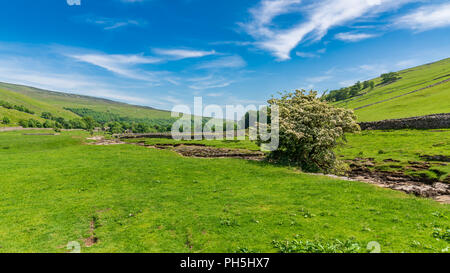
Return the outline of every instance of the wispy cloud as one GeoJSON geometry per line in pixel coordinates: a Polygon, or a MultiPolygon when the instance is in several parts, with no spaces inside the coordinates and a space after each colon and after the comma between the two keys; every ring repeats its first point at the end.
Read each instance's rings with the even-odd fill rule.
{"type": "Polygon", "coordinates": [[[142,27],[148,24],[146,20],[138,19],[130,19],[116,18],[100,17],[89,15],[85,15],[83,16],[75,17],[75,21],[80,21],[99,26],[103,28],[105,30],[115,30],[121,28],[132,26],[142,27]]]}
{"type": "Polygon", "coordinates": [[[143,64],[152,64],[160,62],[161,60],[157,58],[150,57],[146,57],[142,55],[119,55],[97,54],[74,54],[68,56],[74,59],[100,67],[109,71],[125,77],[139,80],[150,81],[154,81],[154,76],[150,72],[146,71],[139,71],[132,68],[133,66],[143,64]]]}
{"type": "Polygon", "coordinates": [[[317,77],[313,77],[306,80],[307,81],[311,83],[320,83],[330,79],[334,77],[330,76],[319,76],[317,77]]]}
{"type": "Polygon", "coordinates": [[[70,6],[75,6],[73,5],[80,6],[81,4],[81,0],[67,0],[67,4],[70,6]]]}
{"type": "Polygon", "coordinates": [[[285,60],[290,59],[290,53],[298,44],[306,39],[319,40],[323,38],[331,28],[348,24],[362,17],[372,17],[386,11],[388,11],[410,2],[421,1],[419,0],[317,0],[313,1],[289,0],[262,0],[259,5],[250,10],[252,20],[248,23],[243,23],[239,24],[256,40],[255,44],[260,48],[269,51],[280,60],[285,60]],[[281,28],[274,23],[274,19],[281,15],[295,14],[303,20],[286,28],[281,28]]]}
{"type": "Polygon", "coordinates": [[[304,58],[316,58],[320,57],[320,55],[315,53],[305,52],[301,52],[297,51],[296,54],[298,56],[304,58]]]}
{"type": "Polygon", "coordinates": [[[22,84],[45,89],[73,93],[83,95],[93,96],[122,101],[131,103],[148,104],[153,102],[140,96],[134,96],[130,95],[125,92],[115,89],[114,86],[106,84],[103,80],[98,80],[76,73],[57,73],[47,70],[48,68],[40,68],[44,71],[38,71],[33,69],[29,69],[26,67],[32,67],[33,62],[23,59],[16,59],[14,61],[4,60],[0,62],[0,81],[22,84]]]}
{"type": "Polygon", "coordinates": [[[221,76],[218,76],[210,75],[205,77],[187,79],[191,82],[193,83],[189,85],[189,88],[196,90],[201,90],[217,88],[223,88],[228,86],[232,84],[234,82],[221,76]]]}
{"type": "Polygon", "coordinates": [[[199,58],[207,56],[216,54],[215,50],[207,51],[196,50],[186,49],[153,49],[153,50],[156,54],[170,57],[176,59],[197,58],[199,58]]]}
{"type": "Polygon", "coordinates": [[[444,3],[437,5],[431,5],[422,7],[410,13],[400,17],[396,19],[394,24],[398,27],[403,28],[407,28],[418,31],[424,31],[436,28],[450,26],[450,3],[444,3]]]}
{"type": "Polygon", "coordinates": [[[350,42],[355,42],[371,38],[376,37],[376,35],[375,34],[361,33],[357,33],[347,32],[345,33],[339,33],[335,35],[335,38],[339,40],[350,42]]]}
{"type": "Polygon", "coordinates": [[[232,55],[234,56],[227,56],[219,58],[218,59],[203,63],[197,66],[198,69],[214,69],[233,68],[241,68],[246,66],[247,64],[243,58],[241,56],[237,55],[232,55]]]}

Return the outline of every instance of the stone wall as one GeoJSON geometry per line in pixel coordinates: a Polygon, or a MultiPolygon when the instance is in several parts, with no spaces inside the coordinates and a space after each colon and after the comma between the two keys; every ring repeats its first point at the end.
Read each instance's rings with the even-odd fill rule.
{"type": "Polygon", "coordinates": [[[377,130],[400,129],[437,129],[450,128],[450,113],[446,113],[442,114],[436,114],[424,116],[414,117],[399,119],[394,119],[386,120],[371,122],[363,122],[359,123],[362,130],[377,130]]]}

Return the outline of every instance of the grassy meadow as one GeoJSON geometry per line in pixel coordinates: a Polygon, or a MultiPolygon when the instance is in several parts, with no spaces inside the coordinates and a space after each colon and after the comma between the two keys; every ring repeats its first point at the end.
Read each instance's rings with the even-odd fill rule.
{"type": "Polygon", "coordinates": [[[363,131],[358,134],[350,134],[346,136],[347,141],[346,145],[337,149],[337,154],[343,159],[368,158],[373,158],[375,163],[374,169],[380,170],[401,171],[410,175],[419,175],[423,173],[428,177],[443,181],[447,178],[450,173],[450,164],[443,162],[431,162],[433,165],[430,170],[416,171],[408,169],[408,166],[416,162],[424,162],[426,159],[419,157],[424,155],[435,156],[437,155],[450,156],[450,129],[443,129],[439,130],[397,130],[375,131],[363,131]],[[399,162],[391,162],[392,159],[399,162]]]}
{"type": "MultiPolygon", "coordinates": [[[[0,192],[0,252],[67,252],[67,242],[79,241],[83,252],[289,252],[285,247],[295,240],[315,244],[331,244],[337,240],[350,241],[359,246],[357,252],[367,252],[366,245],[372,241],[379,242],[382,252],[444,252],[449,250],[448,234],[450,207],[428,199],[420,198],[362,183],[300,173],[294,169],[241,159],[211,159],[185,158],[169,150],[151,149],[134,145],[95,146],[85,144],[88,134],[79,130],[54,136],[24,135],[20,132],[0,133],[0,157],[1,175],[0,192]]],[[[361,148],[353,144],[345,154],[351,156],[361,148]]],[[[351,136],[355,141],[361,136],[351,136]]]]}

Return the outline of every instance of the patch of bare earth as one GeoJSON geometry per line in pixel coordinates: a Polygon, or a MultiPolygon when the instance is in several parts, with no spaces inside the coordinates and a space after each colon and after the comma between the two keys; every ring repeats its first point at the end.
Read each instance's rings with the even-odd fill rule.
{"type": "Polygon", "coordinates": [[[90,222],[90,226],[89,231],[90,235],[88,238],[84,239],[84,242],[86,247],[90,247],[97,243],[98,242],[98,238],[95,235],[96,221],[98,220],[94,216],[90,222]]]}
{"type": "Polygon", "coordinates": [[[126,144],[126,143],[118,139],[106,139],[102,136],[93,136],[95,137],[87,138],[87,140],[93,140],[96,142],[88,143],[90,145],[104,146],[111,145],[117,145],[126,144]]]}
{"type": "MultiPolygon", "coordinates": [[[[395,190],[401,191],[423,197],[432,198],[443,203],[450,203],[450,178],[447,178],[445,181],[441,182],[431,179],[425,176],[413,176],[405,174],[401,170],[397,171],[383,171],[370,169],[375,166],[374,159],[370,158],[357,158],[349,161],[349,164],[351,169],[347,175],[351,179],[377,185],[381,187],[388,188],[395,190]]],[[[413,171],[427,170],[433,165],[428,162],[408,162],[412,165],[406,167],[406,169],[415,170],[413,171]]],[[[385,160],[385,162],[397,162],[394,160],[385,160]]]]}
{"type": "Polygon", "coordinates": [[[255,151],[244,150],[236,149],[220,148],[203,146],[188,146],[182,145],[172,149],[183,156],[191,157],[210,158],[237,158],[251,160],[262,160],[265,158],[265,154],[261,152],[255,151]]]}

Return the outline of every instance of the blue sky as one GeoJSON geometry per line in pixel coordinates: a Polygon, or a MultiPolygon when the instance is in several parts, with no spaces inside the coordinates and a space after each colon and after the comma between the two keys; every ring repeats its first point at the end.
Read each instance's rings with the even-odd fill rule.
{"type": "Polygon", "coordinates": [[[176,104],[193,104],[193,96],[202,96],[206,104],[262,104],[275,92],[299,89],[312,89],[320,91],[348,86],[359,80],[371,79],[383,72],[393,71],[450,57],[450,2],[437,0],[189,0],[17,0],[1,2],[0,31],[0,81],[25,84],[53,90],[101,97],[169,110],[176,104]]]}

